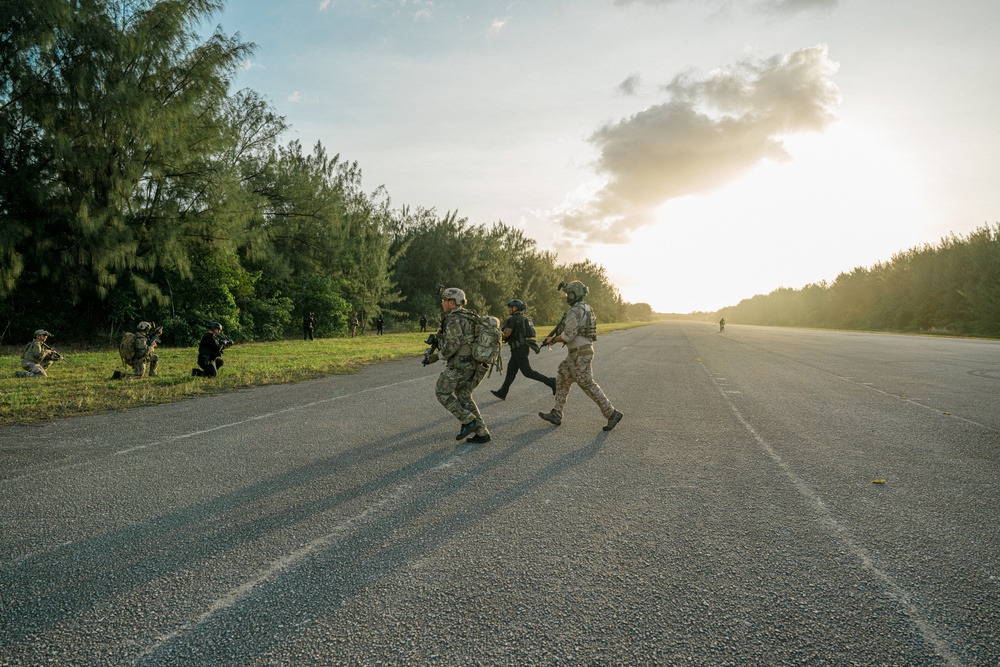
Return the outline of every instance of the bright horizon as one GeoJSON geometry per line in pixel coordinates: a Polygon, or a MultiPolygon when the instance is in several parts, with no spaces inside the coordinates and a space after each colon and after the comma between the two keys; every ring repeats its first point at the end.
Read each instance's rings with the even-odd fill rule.
{"type": "Polygon", "coordinates": [[[296,0],[286,3],[234,0],[216,20],[223,30],[259,46],[234,85],[263,93],[292,126],[289,136],[310,150],[317,141],[346,160],[359,162],[368,192],[384,184],[395,205],[454,211],[474,225],[504,224],[521,229],[565,263],[587,258],[602,265],[626,301],[648,303],[658,312],[712,311],[781,287],[798,288],[889,259],[897,252],[1000,221],[1000,130],[994,118],[1000,105],[1000,45],[991,33],[1000,22],[1000,4],[990,0],[882,0],[587,0],[526,3],[473,0],[296,0]]]}

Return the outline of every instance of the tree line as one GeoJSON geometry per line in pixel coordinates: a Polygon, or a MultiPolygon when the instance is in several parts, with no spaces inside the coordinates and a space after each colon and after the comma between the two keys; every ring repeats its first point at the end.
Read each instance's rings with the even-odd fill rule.
{"type": "Polygon", "coordinates": [[[215,0],[14,0],[0,5],[0,342],[19,342],[41,327],[58,332],[61,340],[113,341],[140,319],[166,325],[165,341],[190,345],[211,321],[219,321],[232,336],[243,341],[280,339],[296,331],[305,313],[316,313],[319,336],[342,333],[352,312],[368,322],[382,313],[388,322],[408,322],[440,312],[434,283],[464,288],[474,309],[501,316],[510,297],[527,301],[537,322],[554,322],[565,308],[557,282],[578,278],[591,288],[590,302],[603,322],[653,315],[647,304],[626,304],[601,267],[589,262],[565,265],[518,230],[498,222],[486,228],[453,214],[394,205],[385,188],[364,192],[360,165],[329,153],[319,142],[308,153],[298,142],[282,143],[288,124],[260,94],[248,89],[230,93],[232,78],[256,47],[217,30],[207,37],[197,31],[223,5],[215,0]]]}
{"type": "Polygon", "coordinates": [[[800,289],[781,288],[766,295],[756,295],[718,313],[732,323],[909,332],[936,332],[1000,338],[1000,225],[985,225],[964,236],[951,234],[936,244],[927,244],[897,253],[888,261],[842,273],[831,283],[810,284],[800,289]]]}

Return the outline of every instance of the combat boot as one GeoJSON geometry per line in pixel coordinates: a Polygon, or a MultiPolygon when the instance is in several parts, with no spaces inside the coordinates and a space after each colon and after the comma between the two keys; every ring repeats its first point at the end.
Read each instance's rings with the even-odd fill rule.
{"type": "Polygon", "coordinates": [[[455,439],[460,441],[473,432],[477,427],[475,419],[474,419],[468,423],[463,425],[459,433],[455,439]]]}
{"type": "Polygon", "coordinates": [[[538,415],[544,420],[553,424],[557,426],[561,424],[561,415],[554,410],[547,413],[539,412],[538,415]]]}
{"type": "Polygon", "coordinates": [[[615,410],[612,416],[608,418],[608,422],[606,426],[602,427],[604,431],[609,431],[613,429],[621,420],[623,416],[622,412],[615,410]]]}
{"type": "Polygon", "coordinates": [[[117,370],[115,370],[112,375],[111,379],[115,380],[120,379],[121,379],[123,375],[121,371],[117,370]]]}

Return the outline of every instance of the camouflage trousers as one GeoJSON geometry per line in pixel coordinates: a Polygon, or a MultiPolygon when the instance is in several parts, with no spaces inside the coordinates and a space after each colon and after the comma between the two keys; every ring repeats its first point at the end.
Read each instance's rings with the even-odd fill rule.
{"type": "Polygon", "coordinates": [[[157,369],[159,358],[157,354],[151,354],[148,358],[144,357],[136,358],[132,365],[132,373],[122,373],[121,378],[132,377],[141,377],[145,374],[148,361],[149,367],[149,376],[154,378],[157,374],[157,369]]]}
{"type": "Polygon", "coordinates": [[[489,434],[477,405],[472,397],[472,392],[480,384],[486,373],[487,367],[470,359],[469,361],[456,361],[449,364],[448,368],[441,373],[436,384],[436,395],[439,402],[464,425],[473,419],[476,423],[475,435],[485,435],[489,434]]]}
{"type": "Polygon", "coordinates": [[[609,418],[615,413],[615,409],[599,385],[594,381],[592,366],[594,355],[593,347],[588,346],[575,350],[571,350],[558,368],[554,412],[561,417],[563,410],[567,401],[569,390],[574,382],[597,404],[605,418],[609,418]]]}
{"type": "Polygon", "coordinates": [[[41,365],[34,363],[22,363],[22,367],[24,371],[15,373],[15,376],[23,378],[32,377],[47,377],[46,369],[52,362],[48,361],[41,365]]]}

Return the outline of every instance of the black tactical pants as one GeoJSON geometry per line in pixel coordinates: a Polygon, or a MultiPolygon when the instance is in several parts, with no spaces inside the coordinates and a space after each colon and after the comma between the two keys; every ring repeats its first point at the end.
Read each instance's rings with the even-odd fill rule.
{"type": "Polygon", "coordinates": [[[551,387],[555,385],[555,379],[546,376],[532,369],[530,363],[529,358],[530,348],[526,345],[522,345],[511,350],[511,354],[506,371],[505,379],[501,387],[497,390],[497,394],[502,397],[506,397],[510,387],[514,380],[519,370],[526,377],[543,383],[551,387]]]}
{"type": "Polygon", "coordinates": [[[220,357],[216,357],[215,359],[211,359],[207,356],[203,355],[199,355],[198,360],[198,365],[202,368],[202,377],[216,377],[218,369],[224,365],[224,360],[220,357]]]}

